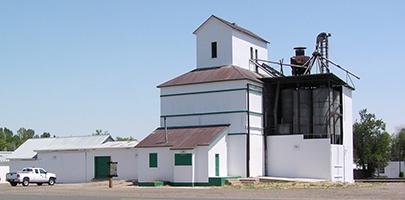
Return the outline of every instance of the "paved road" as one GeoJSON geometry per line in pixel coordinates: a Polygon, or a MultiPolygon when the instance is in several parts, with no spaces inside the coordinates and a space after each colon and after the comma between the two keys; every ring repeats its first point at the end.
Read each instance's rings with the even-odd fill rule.
{"type": "Polygon", "coordinates": [[[47,186],[12,187],[6,184],[0,184],[0,200],[68,200],[72,199],[77,200],[130,200],[151,199],[155,200],[166,199],[187,199],[200,200],[223,199],[255,199],[259,200],[266,199],[294,200],[309,199],[343,199],[347,200],[354,199],[405,199],[405,183],[389,183],[380,186],[361,188],[353,187],[341,189],[267,189],[263,190],[247,189],[213,188],[175,188],[171,187],[155,188],[142,188],[131,186],[121,186],[109,189],[102,185],[97,185],[79,184],[47,186]]]}

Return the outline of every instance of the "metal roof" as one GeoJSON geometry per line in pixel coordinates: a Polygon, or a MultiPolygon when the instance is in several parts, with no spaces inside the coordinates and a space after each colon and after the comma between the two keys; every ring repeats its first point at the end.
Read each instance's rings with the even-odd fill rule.
{"type": "Polygon", "coordinates": [[[140,142],[136,141],[108,141],[110,142],[105,142],[105,143],[95,147],[95,149],[112,149],[129,148],[133,148],[140,142]]]}
{"type": "Polygon", "coordinates": [[[349,85],[344,81],[334,74],[332,73],[324,73],[322,74],[313,74],[296,76],[274,77],[262,78],[261,80],[267,84],[275,84],[279,83],[284,85],[282,86],[295,86],[298,84],[302,86],[310,86],[323,85],[327,85],[329,84],[334,85],[345,86],[353,90],[355,89],[349,85]]]}
{"type": "Polygon", "coordinates": [[[235,23],[232,23],[228,21],[214,15],[211,15],[208,19],[201,24],[193,33],[193,34],[197,34],[196,33],[205,23],[209,21],[209,19],[214,18],[218,20],[229,27],[233,29],[248,35],[256,39],[264,42],[269,43],[269,42],[256,34],[244,28],[239,26],[235,23]]]}
{"type": "Polygon", "coordinates": [[[17,149],[13,153],[9,158],[12,159],[32,159],[37,155],[37,151],[47,151],[68,150],[79,149],[96,147],[108,141],[112,140],[111,136],[107,135],[102,135],[98,136],[79,136],[71,137],[49,138],[36,138],[30,139],[25,142],[17,149]]]}
{"type": "Polygon", "coordinates": [[[8,161],[8,157],[14,152],[11,151],[0,151],[0,162],[6,162],[8,161]]]}
{"type": "Polygon", "coordinates": [[[168,142],[165,141],[166,130],[162,127],[158,128],[139,143],[135,148],[142,148],[165,147],[170,147],[171,150],[182,149],[192,149],[198,146],[207,146],[211,144],[216,138],[226,131],[230,124],[221,124],[219,125],[196,126],[184,127],[168,127],[167,130],[168,142]]]}
{"type": "Polygon", "coordinates": [[[157,87],[164,87],[184,85],[201,83],[214,82],[222,81],[241,80],[251,80],[257,82],[263,82],[259,79],[264,77],[251,71],[232,65],[224,65],[224,66],[205,68],[198,68],[179,76],[160,85],[157,87]]]}

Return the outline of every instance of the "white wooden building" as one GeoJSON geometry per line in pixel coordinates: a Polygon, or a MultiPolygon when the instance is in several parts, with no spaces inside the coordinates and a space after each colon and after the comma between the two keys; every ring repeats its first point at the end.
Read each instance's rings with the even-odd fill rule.
{"type": "Polygon", "coordinates": [[[6,183],[6,175],[9,171],[9,161],[8,157],[10,156],[12,152],[10,151],[0,151],[0,183],[6,183]]]}
{"type": "Polygon", "coordinates": [[[118,162],[117,172],[118,176],[116,179],[130,180],[137,179],[137,167],[135,147],[137,143],[136,141],[128,142],[116,142],[108,135],[101,136],[83,136],[55,138],[47,138],[29,139],[24,143],[9,157],[10,161],[10,171],[19,171],[25,167],[41,167],[57,175],[57,182],[62,183],[76,183],[87,182],[98,179],[106,179],[109,173],[109,164],[106,163],[110,161],[118,162]]]}
{"type": "Polygon", "coordinates": [[[388,178],[400,178],[400,172],[405,173],[405,161],[389,161],[387,166],[381,169],[377,169],[380,171],[378,172],[376,172],[375,175],[384,176],[388,178]]]}
{"type": "Polygon", "coordinates": [[[197,42],[197,68],[159,85],[161,102],[161,121],[159,131],[160,137],[154,137],[156,130],[137,145],[139,159],[138,167],[139,183],[152,186],[155,182],[167,182],[173,185],[210,185],[210,180],[220,180],[230,177],[248,177],[267,176],[301,178],[312,178],[336,181],[353,182],[352,113],[351,95],[352,89],[343,81],[333,74],[317,74],[302,76],[275,78],[271,77],[250,61],[268,60],[267,41],[248,30],[215,16],[211,16],[194,31],[197,42]],[[221,126],[226,124],[224,141],[219,143],[208,143],[204,153],[209,158],[199,157],[200,147],[195,147],[182,151],[172,147],[172,134],[176,135],[175,143],[180,138],[189,138],[189,132],[175,130],[193,127],[192,133],[203,133],[197,140],[203,140],[208,133],[202,130],[212,126],[221,126]],[[309,107],[315,106],[322,108],[331,97],[338,111],[336,120],[330,120],[331,125],[317,123],[324,113],[309,107]],[[189,153],[191,157],[190,173],[185,177],[178,178],[174,155],[180,152],[189,153]],[[221,161],[226,158],[226,165],[220,164],[221,173],[210,173],[210,169],[215,167],[215,162],[208,162],[204,159],[213,160],[216,154],[205,153],[212,148],[224,149],[226,156],[221,156],[221,161]],[[310,94],[315,101],[310,106],[295,95],[301,91],[302,96],[310,94]],[[158,157],[158,168],[150,167],[151,155],[158,157]],[[280,102],[274,104],[274,98],[280,93],[280,102]],[[277,90],[273,87],[280,83],[283,87],[277,90]],[[297,121],[297,110],[302,113],[297,121]],[[167,141],[161,140],[166,133],[167,141]]]}

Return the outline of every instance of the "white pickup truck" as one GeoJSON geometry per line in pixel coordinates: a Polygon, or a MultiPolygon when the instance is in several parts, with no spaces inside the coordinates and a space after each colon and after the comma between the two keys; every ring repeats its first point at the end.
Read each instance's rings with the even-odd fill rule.
{"type": "Polygon", "coordinates": [[[23,186],[27,186],[31,183],[35,183],[38,185],[42,185],[43,183],[47,183],[50,185],[54,185],[56,180],[56,175],[52,173],[48,173],[48,172],[41,168],[32,168],[28,167],[30,168],[25,168],[20,172],[15,172],[7,173],[6,175],[6,179],[11,185],[12,186],[16,186],[20,182],[23,186]]]}

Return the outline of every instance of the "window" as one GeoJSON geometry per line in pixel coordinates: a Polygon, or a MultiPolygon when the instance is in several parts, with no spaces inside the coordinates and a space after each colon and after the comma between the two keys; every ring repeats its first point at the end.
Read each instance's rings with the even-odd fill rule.
{"type": "Polygon", "coordinates": [[[35,173],[38,174],[39,174],[39,170],[37,169],[35,169],[35,173]]]}
{"type": "Polygon", "coordinates": [[[157,168],[158,164],[158,157],[157,153],[150,153],[149,156],[149,167],[152,168],[157,168]]]}
{"type": "Polygon", "coordinates": [[[42,174],[46,174],[46,171],[42,169],[39,169],[41,175],[42,174]]]}
{"type": "Polygon", "coordinates": [[[382,167],[378,169],[378,173],[384,174],[385,173],[385,169],[386,168],[382,167]]]}
{"type": "Polygon", "coordinates": [[[258,57],[258,51],[259,50],[255,49],[255,58],[257,61],[258,57]]]}
{"type": "Polygon", "coordinates": [[[217,42],[212,42],[211,45],[211,57],[213,58],[217,58],[217,42]]]}
{"type": "Polygon", "coordinates": [[[191,166],[192,164],[192,154],[190,153],[184,153],[186,154],[182,153],[184,154],[175,154],[175,166],[191,166]]]}
{"type": "Polygon", "coordinates": [[[253,60],[254,59],[253,54],[253,47],[250,47],[250,59],[253,60]]]}
{"type": "Polygon", "coordinates": [[[32,172],[33,171],[32,168],[27,168],[23,169],[23,172],[32,172]]]}

